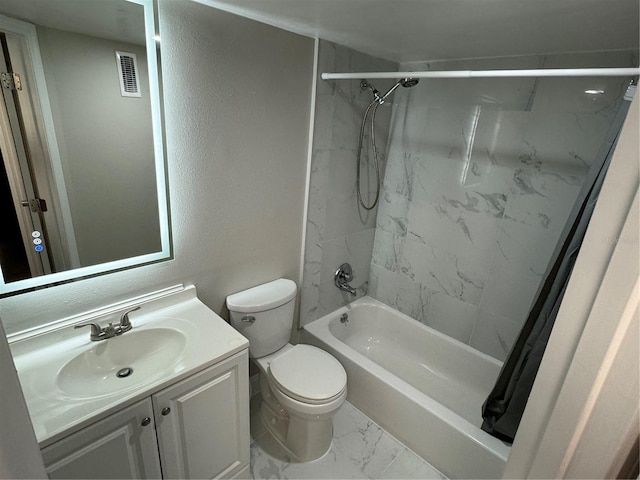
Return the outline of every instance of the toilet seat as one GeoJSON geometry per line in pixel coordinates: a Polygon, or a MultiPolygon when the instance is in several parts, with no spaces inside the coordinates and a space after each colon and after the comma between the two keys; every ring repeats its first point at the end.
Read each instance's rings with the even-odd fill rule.
{"type": "Polygon", "coordinates": [[[316,347],[309,345],[299,344],[284,352],[271,361],[268,368],[269,376],[275,386],[285,394],[300,402],[317,405],[327,403],[343,395],[346,388],[347,379],[345,370],[338,360],[328,353],[316,347]]]}

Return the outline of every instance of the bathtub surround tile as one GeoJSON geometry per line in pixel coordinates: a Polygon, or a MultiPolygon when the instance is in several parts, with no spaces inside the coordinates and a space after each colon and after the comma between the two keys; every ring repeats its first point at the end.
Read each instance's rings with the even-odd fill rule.
{"type": "MultiPolygon", "coordinates": [[[[438,106],[446,108],[471,105],[479,105],[498,109],[512,110],[525,109],[535,88],[535,79],[528,78],[516,79],[476,79],[430,79],[424,82],[429,88],[414,93],[420,93],[424,96],[423,103],[429,106],[438,106]]],[[[495,58],[471,60],[458,60],[423,62],[414,62],[402,64],[402,69],[406,69],[419,71],[426,70],[461,70],[472,69],[483,70],[506,69],[527,69],[542,68],[542,59],[538,56],[522,56],[518,57],[495,58]]]]}
{"type": "Polygon", "coordinates": [[[333,115],[332,120],[331,149],[345,150],[355,150],[357,147],[357,141],[360,129],[359,109],[355,101],[355,97],[351,96],[350,92],[344,90],[349,88],[348,82],[340,82],[335,90],[333,115]]]}
{"type": "Polygon", "coordinates": [[[326,210],[324,230],[324,239],[329,240],[375,228],[376,220],[376,215],[375,211],[368,211],[357,207],[355,189],[347,198],[351,200],[345,200],[335,196],[326,200],[326,210]]]}
{"type": "MultiPolygon", "coordinates": [[[[625,87],[618,79],[604,79],[605,95],[590,99],[584,92],[595,79],[576,82],[571,79],[475,79],[471,80],[422,80],[416,87],[399,91],[394,100],[395,104],[383,190],[384,194],[378,213],[370,273],[371,295],[420,321],[502,359],[524,321],[555,246],[591,164],[609,144],[608,129],[625,87]]],[[[606,65],[633,66],[638,56],[627,52],[600,53],[434,62],[404,65],[400,69],[456,69],[547,68],[551,65],[574,64],[583,67],[606,65]]]]}
{"type": "MultiPolygon", "coordinates": [[[[337,54],[336,50],[340,46],[329,42],[321,42],[318,60],[318,72],[337,72],[339,67],[337,64],[337,54]]],[[[317,95],[333,95],[336,87],[339,82],[334,80],[328,81],[317,81],[317,95]]]]}
{"type": "Polygon", "coordinates": [[[328,172],[328,177],[327,192],[331,198],[344,202],[351,200],[356,192],[356,161],[357,149],[351,149],[338,150],[332,149],[330,152],[330,158],[328,172]]]}
{"type": "Polygon", "coordinates": [[[469,345],[484,353],[493,357],[501,361],[505,360],[522,327],[523,323],[517,322],[509,318],[493,314],[484,310],[480,309],[478,315],[478,319],[470,340],[469,345]]]}
{"type": "Polygon", "coordinates": [[[343,263],[348,262],[352,266],[354,279],[349,283],[355,288],[361,288],[368,280],[371,261],[370,253],[373,247],[375,229],[360,231],[345,237],[338,238],[322,243],[323,261],[320,279],[320,283],[333,282],[336,269],[343,263]]]}
{"type": "Polygon", "coordinates": [[[303,274],[307,283],[303,283],[300,303],[299,312],[301,323],[306,323],[305,319],[313,318],[317,318],[317,314],[319,295],[319,280],[320,262],[305,262],[303,274]]]}
{"type": "Polygon", "coordinates": [[[537,112],[543,111],[554,112],[561,112],[590,113],[596,111],[611,121],[620,105],[621,99],[629,83],[628,78],[619,77],[601,78],[579,77],[575,78],[540,78],[538,94],[532,105],[532,111],[537,112]],[[603,90],[602,94],[596,96],[585,94],[585,90],[596,89],[603,90]]]}
{"type": "MultiPolygon", "coordinates": [[[[302,325],[350,302],[353,297],[338,291],[328,277],[346,255],[360,276],[368,275],[368,282],[358,278],[358,295],[368,294],[448,334],[502,359],[505,345],[512,341],[512,332],[524,321],[553,248],[589,169],[599,151],[607,147],[607,131],[627,82],[620,79],[603,79],[604,94],[593,99],[583,92],[598,79],[544,79],[421,80],[415,88],[397,90],[389,105],[378,109],[376,133],[384,177],[379,206],[367,214],[355,205],[355,157],[362,113],[370,101],[370,92],[361,90],[358,81],[318,82],[309,207],[309,219],[301,303],[302,325]],[[371,266],[361,266],[367,255],[371,266]]],[[[429,62],[401,65],[402,70],[545,68],[570,65],[578,67],[636,65],[638,56],[632,52],[597,53],[429,62]]],[[[399,66],[321,40],[319,62],[325,71],[391,71],[399,66]]],[[[390,87],[394,81],[373,81],[380,92],[390,87]]],[[[363,183],[374,181],[371,170],[364,169],[363,183]]]]}
{"type": "Polygon", "coordinates": [[[497,275],[509,270],[519,272],[523,277],[527,277],[537,281],[541,281],[560,236],[562,230],[549,227],[541,228],[505,219],[501,222],[497,242],[497,249],[492,259],[492,272],[497,275]]]}
{"type": "Polygon", "coordinates": [[[304,253],[305,257],[301,290],[300,314],[301,322],[308,318],[315,318],[318,302],[318,287],[320,282],[322,258],[323,227],[326,205],[321,196],[325,190],[329,156],[327,152],[320,152],[315,154],[312,160],[312,180],[310,184],[306,231],[306,240],[304,253]]]}
{"type": "Polygon", "coordinates": [[[469,343],[472,331],[477,322],[478,308],[471,304],[458,300],[440,292],[435,292],[430,296],[426,317],[423,321],[423,323],[464,343],[469,343]]]}
{"type": "Polygon", "coordinates": [[[408,214],[409,203],[403,195],[393,192],[389,192],[383,191],[379,203],[376,224],[376,229],[398,236],[406,236],[408,223],[407,212],[408,214]]]}
{"type": "Polygon", "coordinates": [[[482,151],[465,161],[452,161],[436,158],[424,161],[417,166],[413,189],[416,198],[457,208],[461,208],[471,213],[478,213],[499,219],[503,217],[508,194],[511,190],[512,174],[509,170],[500,165],[491,163],[492,159],[486,152],[482,151]]]}
{"type": "Polygon", "coordinates": [[[407,221],[407,235],[410,239],[435,248],[445,247],[447,251],[455,252],[467,262],[477,262],[480,256],[480,264],[485,264],[480,268],[487,268],[490,260],[498,233],[498,220],[490,217],[461,208],[428,202],[422,203],[413,201],[410,206],[407,221]]]}
{"type": "Polygon", "coordinates": [[[380,229],[376,229],[374,239],[374,243],[372,255],[372,264],[380,266],[392,272],[399,272],[401,260],[403,257],[403,252],[405,241],[405,236],[392,234],[380,229]]]}
{"type": "Polygon", "coordinates": [[[359,286],[352,285],[356,288],[356,297],[344,291],[339,290],[335,285],[333,280],[319,284],[319,295],[318,306],[316,314],[318,318],[345,306],[353,301],[366,295],[368,290],[368,280],[359,286]]]}
{"type": "Polygon", "coordinates": [[[525,144],[535,147],[535,157],[540,163],[541,170],[556,174],[577,176],[582,179],[593,162],[611,123],[611,119],[601,114],[568,112],[564,113],[544,112],[528,113],[529,122],[524,137],[525,144]]]}
{"type": "MultiPolygon", "coordinates": [[[[310,187],[307,232],[301,296],[300,321],[303,325],[315,319],[330,308],[350,302],[354,297],[344,295],[328,280],[326,272],[334,271],[343,262],[349,262],[356,269],[358,296],[364,295],[368,286],[369,268],[377,210],[367,211],[357,206],[355,183],[356,177],[356,154],[362,116],[371,99],[371,91],[362,91],[359,81],[329,81],[317,80],[316,107],[310,178],[310,187]],[[347,258],[340,254],[348,250],[347,258]]],[[[319,50],[319,71],[397,71],[397,64],[360,53],[330,42],[320,41],[319,50]]],[[[381,171],[384,175],[391,108],[379,107],[376,114],[376,142],[378,149],[381,171]]],[[[374,170],[363,168],[362,183],[366,198],[367,193],[366,182],[374,182],[374,170]]],[[[393,85],[393,80],[382,80],[375,83],[380,91],[393,85]]]]}
{"type": "Polygon", "coordinates": [[[368,295],[392,307],[397,309],[397,297],[399,278],[399,274],[392,272],[385,268],[374,263],[372,263],[370,269],[369,288],[368,295]]]}
{"type": "Polygon", "coordinates": [[[388,196],[387,201],[394,202],[394,197],[403,199],[404,203],[411,201],[413,197],[413,181],[416,165],[420,160],[418,156],[409,152],[398,152],[392,149],[389,153],[385,171],[385,178],[383,184],[383,193],[388,196]]]}
{"type": "Polygon", "coordinates": [[[332,134],[333,128],[331,124],[334,112],[334,98],[333,94],[318,94],[316,102],[316,108],[314,122],[314,136],[313,151],[315,152],[330,149],[332,144],[332,134]]]}
{"type": "Polygon", "coordinates": [[[542,228],[562,229],[580,191],[583,181],[574,176],[566,177],[551,173],[541,172],[520,168],[515,170],[513,175],[514,183],[512,193],[508,199],[504,217],[517,222],[542,228]]]}
{"type": "MultiPolygon", "coordinates": [[[[251,479],[336,479],[359,478],[367,479],[388,478],[409,478],[442,479],[446,478],[429,464],[408,449],[349,403],[345,402],[334,418],[334,436],[332,445],[328,453],[313,462],[301,463],[291,463],[284,450],[274,441],[270,441],[263,431],[256,432],[260,437],[253,437],[251,445],[251,479]],[[405,477],[390,477],[394,472],[414,475],[405,477]]],[[[252,409],[252,420],[256,411],[252,409]]]]}
{"type": "Polygon", "coordinates": [[[371,269],[369,295],[399,311],[437,330],[463,342],[468,343],[478,316],[478,308],[471,304],[452,297],[441,291],[421,284],[401,273],[394,273],[380,266],[372,264],[371,269]]]}
{"type": "Polygon", "coordinates": [[[461,301],[442,292],[417,283],[402,275],[398,275],[393,279],[397,285],[397,294],[391,302],[387,304],[422,323],[464,343],[469,342],[478,314],[478,308],[471,304],[461,301]]]}
{"type": "Polygon", "coordinates": [[[540,283],[540,279],[524,276],[518,269],[493,267],[484,288],[479,307],[484,310],[497,315],[506,317],[522,325],[526,319],[540,283]]]}
{"type": "Polygon", "coordinates": [[[410,238],[405,241],[403,252],[403,257],[400,262],[400,271],[415,282],[473,305],[478,305],[488,273],[488,264],[484,258],[469,256],[450,250],[446,246],[440,247],[433,247],[410,238]]]}

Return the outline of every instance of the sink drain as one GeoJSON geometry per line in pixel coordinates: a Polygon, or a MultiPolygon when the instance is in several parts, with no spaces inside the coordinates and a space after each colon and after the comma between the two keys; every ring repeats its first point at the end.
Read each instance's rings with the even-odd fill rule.
{"type": "Polygon", "coordinates": [[[133,373],[133,369],[129,367],[127,367],[120,369],[116,374],[116,376],[119,378],[125,378],[129,376],[133,373]]]}

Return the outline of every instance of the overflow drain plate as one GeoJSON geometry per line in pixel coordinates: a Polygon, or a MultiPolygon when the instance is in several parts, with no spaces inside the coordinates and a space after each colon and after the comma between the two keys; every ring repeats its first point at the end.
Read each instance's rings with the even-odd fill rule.
{"type": "Polygon", "coordinates": [[[133,369],[129,367],[127,367],[120,369],[116,374],[116,376],[119,378],[125,378],[129,376],[133,373],[133,369]]]}

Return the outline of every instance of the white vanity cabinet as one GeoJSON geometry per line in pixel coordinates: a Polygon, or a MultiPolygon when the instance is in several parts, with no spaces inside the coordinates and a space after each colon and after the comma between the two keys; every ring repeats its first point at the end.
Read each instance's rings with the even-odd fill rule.
{"type": "Polygon", "coordinates": [[[151,399],[145,399],[118,412],[43,449],[42,453],[47,473],[51,479],[117,478],[122,479],[161,478],[160,463],[157,450],[156,435],[153,424],[153,415],[151,399]]]}
{"type": "Polygon", "coordinates": [[[138,402],[43,449],[42,453],[49,478],[124,478],[128,479],[147,478],[220,478],[249,477],[249,415],[248,354],[246,349],[231,357],[161,390],[138,402]]]}
{"type": "Polygon", "coordinates": [[[246,350],[238,360],[223,362],[161,391],[152,397],[158,443],[164,478],[229,478],[244,474],[248,475],[250,438],[249,430],[248,355],[246,350]]]}

